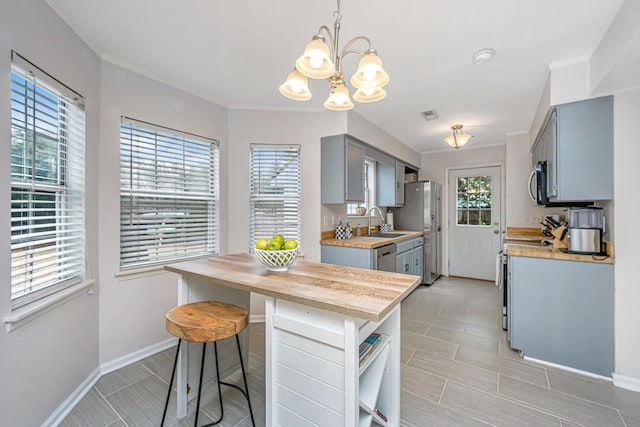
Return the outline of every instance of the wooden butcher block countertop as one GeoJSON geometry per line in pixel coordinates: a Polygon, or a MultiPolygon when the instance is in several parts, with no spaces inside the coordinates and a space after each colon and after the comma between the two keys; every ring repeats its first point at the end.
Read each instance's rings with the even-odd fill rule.
{"type": "Polygon", "coordinates": [[[402,234],[397,237],[392,238],[370,237],[366,235],[356,236],[350,239],[338,239],[332,238],[322,239],[319,244],[323,245],[338,246],[368,249],[373,249],[393,243],[408,239],[422,236],[422,232],[414,231],[409,231],[395,230],[389,233],[394,233],[402,234]]]}
{"type": "Polygon", "coordinates": [[[539,258],[587,262],[604,263],[612,264],[615,263],[615,259],[611,256],[608,257],[596,255],[587,255],[566,253],[559,249],[556,249],[551,246],[546,247],[514,243],[508,243],[506,246],[506,253],[510,256],[517,256],[539,258]]]}
{"type": "MultiPolygon", "coordinates": [[[[507,227],[506,244],[506,254],[510,256],[516,256],[553,259],[586,262],[606,263],[611,264],[615,263],[615,257],[612,255],[607,257],[603,256],[593,255],[571,254],[563,251],[552,246],[542,246],[539,242],[546,237],[540,233],[540,228],[529,228],[507,227]]],[[[613,254],[613,246],[607,243],[606,250],[608,254],[613,254]]]]}
{"type": "Polygon", "coordinates": [[[165,270],[211,280],[214,283],[285,300],[371,321],[378,322],[415,289],[420,281],[418,276],[303,261],[299,260],[289,267],[289,272],[269,272],[257,259],[253,254],[244,253],[186,261],[165,266],[165,270]]]}

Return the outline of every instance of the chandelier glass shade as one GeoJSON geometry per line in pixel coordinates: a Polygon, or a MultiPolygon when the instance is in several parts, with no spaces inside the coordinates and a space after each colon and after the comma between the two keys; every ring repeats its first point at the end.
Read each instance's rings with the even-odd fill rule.
{"type": "Polygon", "coordinates": [[[463,125],[459,124],[452,126],[452,134],[444,138],[444,141],[453,148],[457,149],[465,145],[473,136],[462,132],[463,125]]]}
{"type": "Polygon", "coordinates": [[[326,26],[321,26],[318,32],[306,46],[304,52],[295,62],[295,69],[288,75],[287,79],[280,87],[280,92],[286,97],[296,100],[307,100],[311,98],[307,78],[320,79],[328,79],[330,83],[330,91],[329,96],[323,105],[328,109],[342,111],[354,108],[343,76],[342,63],[345,56],[349,54],[357,54],[361,56],[357,69],[349,81],[356,90],[353,99],[358,102],[376,102],[386,97],[386,92],[383,88],[389,81],[390,77],[383,68],[383,63],[367,37],[359,36],[352,39],[343,46],[342,50],[338,49],[341,14],[340,13],[340,0],[337,0],[337,10],[333,13],[335,18],[333,32],[326,26]],[[366,50],[359,50],[352,47],[357,42],[367,43],[366,50]]]}
{"type": "Polygon", "coordinates": [[[311,98],[311,94],[308,87],[308,79],[295,69],[288,75],[286,82],[279,87],[279,91],[285,96],[291,99],[304,101],[311,98]]]}

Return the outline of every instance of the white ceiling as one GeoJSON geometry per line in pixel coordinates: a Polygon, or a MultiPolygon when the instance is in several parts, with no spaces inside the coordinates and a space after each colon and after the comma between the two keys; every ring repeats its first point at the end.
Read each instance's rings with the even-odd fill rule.
{"type": "MultiPolygon", "coordinates": [[[[354,36],[368,35],[391,77],[385,100],[370,104],[354,103],[356,112],[419,152],[439,151],[447,147],[442,139],[453,124],[462,123],[465,131],[474,135],[470,146],[504,144],[506,134],[529,130],[551,63],[591,55],[620,7],[622,0],[393,0],[343,0],[340,48],[354,36]],[[496,49],[496,54],[492,61],[479,66],[472,61],[472,53],[487,46],[496,49]],[[419,113],[436,108],[440,119],[426,122],[419,113]]],[[[312,100],[305,102],[292,101],[282,96],[278,89],[306,44],[322,25],[332,26],[336,1],[328,0],[45,0],[102,58],[231,108],[246,108],[321,111],[328,92],[328,81],[310,81],[312,100]]],[[[351,54],[343,63],[348,78],[355,70],[358,58],[351,54]]]]}

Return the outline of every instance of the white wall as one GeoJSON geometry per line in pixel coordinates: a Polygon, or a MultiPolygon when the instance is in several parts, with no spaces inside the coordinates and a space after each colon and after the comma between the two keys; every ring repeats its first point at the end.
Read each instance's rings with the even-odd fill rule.
{"type": "Polygon", "coordinates": [[[615,137],[614,152],[615,238],[616,261],[615,266],[615,363],[616,375],[624,379],[629,378],[640,391],[640,341],[639,337],[640,323],[640,281],[637,267],[638,263],[640,232],[638,225],[638,213],[640,209],[640,201],[635,174],[640,156],[640,146],[637,139],[638,120],[640,116],[640,89],[615,94],[614,102],[614,133],[615,137]]]}
{"type": "Polygon", "coordinates": [[[448,203],[449,180],[446,171],[450,168],[458,168],[494,165],[502,165],[502,173],[504,177],[505,161],[505,144],[486,147],[466,147],[458,149],[451,149],[443,151],[431,153],[423,153],[419,175],[419,180],[430,180],[438,182],[442,184],[442,263],[441,270],[445,276],[449,274],[448,264],[449,258],[449,238],[448,215],[449,214],[448,203]]]}
{"type": "MultiPolygon", "coordinates": [[[[0,260],[2,291],[0,298],[0,318],[11,314],[10,299],[10,202],[10,145],[7,140],[10,130],[10,50],[14,49],[69,86],[84,95],[87,101],[86,114],[86,207],[87,255],[89,278],[98,278],[97,212],[99,79],[100,75],[99,59],[41,0],[0,1],[0,133],[3,137],[0,147],[0,260]]],[[[0,373],[2,391],[0,395],[0,424],[10,426],[37,426],[44,422],[59,405],[88,377],[94,372],[98,364],[98,295],[82,292],[69,301],[9,333],[3,327],[0,331],[0,373]]]]}
{"type": "Polygon", "coordinates": [[[119,271],[119,218],[120,214],[119,181],[120,153],[119,135],[121,115],[183,131],[220,140],[221,216],[222,241],[226,243],[226,196],[229,142],[227,136],[227,109],[124,69],[108,62],[102,62],[100,140],[100,274],[100,363],[104,364],[169,338],[164,325],[164,314],[177,303],[177,276],[171,273],[157,272],[140,276],[114,277],[119,271]]]}
{"type": "MultiPolygon", "coordinates": [[[[504,162],[506,150],[504,144],[485,147],[478,147],[468,146],[458,149],[449,149],[442,151],[422,154],[419,176],[419,180],[434,180],[443,184],[447,182],[448,178],[445,173],[446,168],[458,166],[467,166],[472,167],[475,165],[504,162]]],[[[473,145],[473,140],[468,144],[473,145]]]]}
{"type": "Polygon", "coordinates": [[[541,227],[538,221],[530,221],[531,217],[536,217],[541,218],[545,215],[556,214],[563,214],[563,208],[546,208],[538,205],[531,201],[527,188],[529,176],[532,168],[532,158],[529,144],[530,138],[528,133],[520,133],[506,136],[506,154],[505,195],[506,211],[506,226],[511,227],[541,227]]]}
{"type": "Polygon", "coordinates": [[[374,125],[352,110],[348,111],[347,132],[348,134],[378,148],[379,149],[404,162],[416,167],[420,167],[421,155],[391,135],[374,125]]]}
{"type": "MultiPolygon", "coordinates": [[[[329,111],[318,113],[303,113],[272,111],[230,110],[229,115],[229,194],[227,210],[229,220],[229,236],[228,253],[249,252],[249,177],[250,155],[249,144],[254,143],[277,144],[301,144],[301,179],[302,193],[301,210],[302,224],[300,244],[306,260],[320,262],[321,205],[320,200],[320,139],[324,136],[346,133],[346,114],[329,111]]],[[[264,317],[264,298],[259,295],[252,295],[251,304],[251,315],[254,320],[264,317]]]]}

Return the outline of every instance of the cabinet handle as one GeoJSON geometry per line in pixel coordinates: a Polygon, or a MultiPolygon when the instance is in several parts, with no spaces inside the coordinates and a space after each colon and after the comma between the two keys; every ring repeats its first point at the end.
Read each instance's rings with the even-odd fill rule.
{"type": "Polygon", "coordinates": [[[408,272],[409,270],[409,264],[405,264],[405,272],[408,272]]]}

